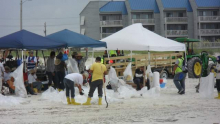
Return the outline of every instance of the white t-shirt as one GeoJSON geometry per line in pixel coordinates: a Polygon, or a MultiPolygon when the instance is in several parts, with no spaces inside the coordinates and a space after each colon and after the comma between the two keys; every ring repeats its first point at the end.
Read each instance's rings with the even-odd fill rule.
{"type": "Polygon", "coordinates": [[[4,72],[4,80],[5,82],[9,80],[10,80],[11,76],[10,73],[11,75],[10,71],[9,73],[4,72]]]}
{"type": "Polygon", "coordinates": [[[0,63],[0,78],[3,78],[3,74],[5,71],[4,67],[2,63],[0,63]]]}
{"type": "Polygon", "coordinates": [[[66,74],[65,78],[70,80],[74,82],[76,84],[84,85],[83,84],[83,76],[81,74],[77,73],[72,73],[67,75],[66,74]]]}
{"type": "Polygon", "coordinates": [[[219,71],[217,74],[216,72],[216,79],[220,79],[220,68],[220,64],[218,62],[216,66],[217,71],[219,71]]]}
{"type": "Polygon", "coordinates": [[[28,83],[31,84],[34,82],[36,82],[37,77],[36,74],[32,75],[33,74],[29,74],[28,77],[28,83]]]}

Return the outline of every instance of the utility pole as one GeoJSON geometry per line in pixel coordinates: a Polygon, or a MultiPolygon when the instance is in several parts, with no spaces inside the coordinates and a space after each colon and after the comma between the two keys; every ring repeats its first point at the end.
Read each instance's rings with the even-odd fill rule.
{"type": "Polygon", "coordinates": [[[44,25],[45,31],[44,29],[45,36],[46,38],[46,23],[45,21],[44,25]]]}
{"type": "Polygon", "coordinates": [[[22,0],[20,2],[20,30],[22,30],[22,0]]]}

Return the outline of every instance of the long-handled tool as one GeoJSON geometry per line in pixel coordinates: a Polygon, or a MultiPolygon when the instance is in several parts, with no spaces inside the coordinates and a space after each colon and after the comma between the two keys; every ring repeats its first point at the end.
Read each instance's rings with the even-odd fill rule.
{"type": "MultiPolygon", "coordinates": [[[[104,80],[104,77],[103,80],[103,86],[104,90],[105,100],[107,105],[106,106],[107,109],[108,105],[106,94],[106,88],[104,80]]],[[[101,67],[101,71],[103,71],[102,66],[101,67]]]]}
{"type": "Polygon", "coordinates": [[[103,85],[105,98],[106,104],[106,108],[108,108],[108,104],[106,94],[106,87],[104,82],[103,80],[103,85]]]}

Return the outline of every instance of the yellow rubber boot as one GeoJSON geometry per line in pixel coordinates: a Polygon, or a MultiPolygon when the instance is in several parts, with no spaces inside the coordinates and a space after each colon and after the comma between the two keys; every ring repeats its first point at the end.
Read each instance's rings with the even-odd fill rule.
{"type": "Polygon", "coordinates": [[[34,92],[37,93],[38,93],[38,89],[37,88],[33,88],[34,92]]]}
{"type": "Polygon", "coordinates": [[[91,105],[91,99],[92,98],[88,97],[86,102],[82,104],[85,105],[91,105]]]}
{"type": "Polygon", "coordinates": [[[67,104],[70,105],[71,104],[70,99],[71,98],[67,97],[67,104]]]}
{"type": "Polygon", "coordinates": [[[76,105],[81,105],[81,103],[78,103],[74,101],[76,100],[72,98],[71,100],[71,104],[76,105]]]}
{"type": "Polygon", "coordinates": [[[98,105],[102,105],[102,98],[99,98],[98,103],[98,105]]]}
{"type": "Polygon", "coordinates": [[[220,99],[220,93],[218,93],[218,97],[215,97],[215,99],[220,99]]]}
{"type": "Polygon", "coordinates": [[[62,89],[58,89],[59,92],[64,91],[62,89]]]}

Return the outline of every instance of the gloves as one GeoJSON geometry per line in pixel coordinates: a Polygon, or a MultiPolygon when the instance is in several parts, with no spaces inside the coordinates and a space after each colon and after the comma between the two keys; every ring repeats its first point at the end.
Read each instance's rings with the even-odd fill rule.
{"type": "Polygon", "coordinates": [[[84,94],[81,90],[80,95],[84,95],[84,94]]]}

